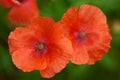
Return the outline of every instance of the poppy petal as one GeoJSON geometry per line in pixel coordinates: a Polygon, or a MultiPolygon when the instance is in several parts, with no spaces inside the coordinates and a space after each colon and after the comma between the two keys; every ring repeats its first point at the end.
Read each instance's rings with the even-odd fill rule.
{"type": "MultiPolygon", "coordinates": [[[[52,31],[48,29],[55,29],[50,26],[52,26],[56,23],[55,22],[52,18],[44,17],[36,17],[38,18],[33,18],[35,19],[31,20],[31,22],[28,26],[29,28],[35,31],[36,31],[36,33],[42,32],[43,33],[46,33],[46,30],[50,31],[50,32],[52,31]]],[[[47,33],[49,33],[48,31],[47,33]]],[[[40,34],[41,34],[41,33],[40,33],[40,34]]]]}
{"type": "Polygon", "coordinates": [[[80,45],[81,46],[76,46],[74,52],[75,50],[72,60],[72,62],[76,64],[86,64],[88,62],[89,58],[89,56],[86,48],[85,47],[80,45]]]}
{"type": "Polygon", "coordinates": [[[26,0],[26,1],[22,3],[19,5],[15,5],[11,10],[8,15],[8,19],[11,20],[9,21],[15,24],[26,24],[30,23],[30,21],[34,18],[38,17],[39,15],[39,11],[36,5],[37,5],[35,1],[36,0],[26,0]]]}
{"type": "Polygon", "coordinates": [[[86,29],[92,31],[90,30],[94,30],[94,31],[98,29],[101,29],[102,28],[102,29],[106,27],[106,17],[102,11],[98,8],[97,7],[85,4],[81,6],[79,10],[79,18],[81,22],[81,24],[85,24],[87,26],[86,29]],[[101,27],[102,25],[103,27],[101,27]]]}
{"type": "MultiPolygon", "coordinates": [[[[68,27],[69,30],[69,27],[74,27],[77,26],[77,21],[78,21],[78,7],[73,7],[67,10],[67,12],[63,15],[62,20],[59,22],[64,23],[64,25],[69,25],[69,27],[68,27]],[[65,22],[65,23],[64,22],[65,22]]],[[[67,26],[66,26],[67,27],[67,26]]]]}
{"type": "Polygon", "coordinates": [[[12,32],[10,34],[8,40],[9,46],[10,54],[13,54],[14,51],[19,49],[20,48],[32,47],[33,46],[32,43],[33,45],[36,40],[37,42],[37,37],[35,37],[35,33],[31,30],[26,28],[17,28],[12,32]]]}
{"type": "Polygon", "coordinates": [[[44,70],[40,71],[41,76],[45,78],[50,78],[54,76],[55,74],[54,70],[50,67],[48,67],[44,70]]]}
{"type": "Polygon", "coordinates": [[[40,58],[35,57],[34,55],[34,51],[33,51],[30,49],[20,49],[16,51],[12,54],[12,58],[13,62],[16,66],[18,68],[24,71],[24,72],[28,72],[34,70],[41,70],[45,69],[47,65],[46,64],[46,59],[42,56],[40,56],[40,58]]]}
{"type": "Polygon", "coordinates": [[[54,23],[56,22],[52,19],[47,17],[38,17],[34,19],[33,19],[29,25],[27,26],[31,29],[36,31],[34,32],[37,33],[39,35],[43,34],[45,36],[49,39],[49,41],[53,42],[53,43],[58,41],[60,39],[65,36],[67,36],[68,32],[61,26],[58,26],[61,24],[57,23],[54,23]],[[52,34],[49,34],[50,33],[52,34]]]}
{"type": "Polygon", "coordinates": [[[52,57],[52,61],[47,68],[41,71],[40,72],[40,73],[43,77],[48,78],[53,77],[56,73],[60,72],[64,67],[65,69],[66,64],[68,63],[72,56],[71,56],[73,51],[71,43],[71,41],[66,38],[61,39],[60,42],[59,40],[57,44],[60,48],[59,52],[58,50],[54,52],[54,57],[52,57]]]}
{"type": "Polygon", "coordinates": [[[38,26],[44,26],[45,27],[52,26],[56,23],[55,22],[52,18],[47,17],[43,17],[39,16],[40,17],[37,17],[30,21],[32,22],[27,26],[31,25],[30,27],[32,28],[41,28],[39,27],[38,26]],[[31,27],[33,25],[35,25],[38,27],[31,27]]]}
{"type": "Polygon", "coordinates": [[[99,41],[94,41],[97,43],[94,45],[95,46],[90,49],[89,48],[88,46],[89,59],[90,57],[88,64],[93,64],[97,61],[101,59],[104,54],[106,54],[110,47],[110,40],[112,39],[109,33],[107,32],[109,31],[101,31],[101,33],[99,33],[98,40],[99,41]],[[101,34],[101,35],[100,36],[100,34],[101,34]],[[103,34],[105,35],[102,35],[103,34]]]}

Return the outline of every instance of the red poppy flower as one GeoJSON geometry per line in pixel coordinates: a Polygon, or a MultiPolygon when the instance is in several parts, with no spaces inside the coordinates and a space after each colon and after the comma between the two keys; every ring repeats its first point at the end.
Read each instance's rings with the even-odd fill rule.
{"type": "Polygon", "coordinates": [[[69,38],[71,39],[73,46],[74,50],[73,57],[71,61],[76,64],[86,64],[86,63],[90,64],[94,64],[96,61],[101,59],[103,55],[103,54],[107,53],[107,52],[110,47],[110,45],[111,37],[109,33],[109,29],[106,22],[106,17],[99,8],[85,4],[86,5],[82,5],[78,11],[78,7],[75,7],[71,8],[65,13],[60,22],[69,32],[69,38]]]}
{"type": "Polygon", "coordinates": [[[49,78],[55,75],[55,73],[57,73],[61,71],[66,65],[69,61],[71,59],[72,47],[71,41],[67,38],[65,37],[66,33],[62,27],[57,27],[58,24],[55,24],[55,23],[52,19],[43,17],[39,17],[39,18],[34,19],[31,24],[24,28],[17,28],[12,32],[10,33],[8,41],[9,45],[9,49],[12,57],[13,62],[16,66],[18,68],[26,72],[34,70],[40,70],[41,75],[44,77],[49,78]]]}
{"type": "Polygon", "coordinates": [[[8,15],[8,19],[11,20],[9,21],[15,24],[27,24],[34,18],[39,16],[39,11],[37,7],[37,5],[35,1],[36,0],[2,0],[0,1],[3,6],[9,8],[13,6],[13,7],[9,13],[8,15]]]}
{"type": "Polygon", "coordinates": [[[0,0],[0,5],[1,5],[6,8],[10,8],[13,4],[12,0],[0,0]]]}

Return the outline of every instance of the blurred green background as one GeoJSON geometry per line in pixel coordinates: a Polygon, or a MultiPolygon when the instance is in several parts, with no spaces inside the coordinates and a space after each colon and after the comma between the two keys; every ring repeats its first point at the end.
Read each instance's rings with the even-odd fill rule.
{"type": "Polygon", "coordinates": [[[47,16],[51,17],[57,21],[61,18],[65,11],[70,7],[75,6],[79,6],[86,3],[87,4],[89,4],[94,5],[98,7],[104,12],[107,17],[108,21],[108,26],[109,24],[111,34],[113,38],[111,44],[111,48],[108,53],[109,54],[104,55],[101,61],[99,61],[94,65],[76,65],[69,63],[65,69],[61,72],[57,74],[53,78],[47,79],[45,79],[40,76],[38,71],[35,71],[26,73],[19,70],[14,66],[12,62],[11,57],[9,54],[8,47],[7,39],[9,34],[13,29],[10,29],[10,25],[8,24],[7,17],[9,10],[4,8],[0,6],[0,80],[120,80],[120,0],[37,0],[37,3],[40,11],[40,15],[43,16],[47,16]]]}

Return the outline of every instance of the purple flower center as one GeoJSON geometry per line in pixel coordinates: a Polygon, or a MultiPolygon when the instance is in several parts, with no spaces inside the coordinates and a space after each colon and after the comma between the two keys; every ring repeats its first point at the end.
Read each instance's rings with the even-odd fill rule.
{"type": "Polygon", "coordinates": [[[80,43],[82,40],[82,42],[86,40],[84,39],[88,36],[87,35],[84,31],[78,31],[74,32],[73,36],[74,34],[74,38],[75,42],[80,43]]]}

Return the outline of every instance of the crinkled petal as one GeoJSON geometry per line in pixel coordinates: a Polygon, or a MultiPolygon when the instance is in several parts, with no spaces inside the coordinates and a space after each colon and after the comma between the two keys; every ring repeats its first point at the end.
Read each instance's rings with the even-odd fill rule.
{"type": "Polygon", "coordinates": [[[79,15],[80,25],[81,23],[80,27],[83,27],[82,25],[86,25],[84,27],[85,28],[87,32],[91,31],[95,31],[99,29],[100,30],[102,30],[107,27],[106,24],[107,26],[106,21],[106,17],[102,11],[98,8],[97,7],[85,4],[81,6],[79,10],[79,15]]]}
{"type": "Polygon", "coordinates": [[[94,44],[95,42],[94,46],[90,47],[92,48],[86,46],[88,45],[85,46],[87,47],[89,55],[89,60],[88,64],[93,64],[97,61],[101,59],[103,55],[107,53],[110,47],[110,42],[112,38],[111,37],[108,31],[102,31],[98,33],[98,35],[99,33],[98,38],[95,39],[94,44]]]}
{"type": "Polygon", "coordinates": [[[44,70],[40,71],[41,76],[45,78],[50,78],[54,76],[55,74],[55,73],[52,67],[48,67],[44,70]]]}
{"type": "Polygon", "coordinates": [[[60,23],[61,23],[65,24],[63,25],[67,27],[64,27],[69,29],[71,26],[71,28],[74,27],[73,30],[75,27],[75,25],[76,27],[78,23],[77,22],[79,18],[78,17],[78,7],[73,7],[69,9],[68,9],[66,13],[65,13],[60,21],[60,23]],[[69,25],[69,26],[68,27],[68,25],[69,25]]]}
{"type": "Polygon", "coordinates": [[[33,30],[34,30],[37,35],[40,35],[43,34],[41,35],[47,38],[50,39],[54,31],[53,28],[54,30],[53,26],[55,23],[55,22],[52,18],[46,17],[38,17],[34,19],[33,19],[29,25],[28,24],[28,28],[32,29],[33,30]]]}
{"type": "MultiPolygon", "coordinates": [[[[15,50],[18,50],[20,48],[25,48],[30,47],[28,48],[33,48],[34,41],[35,42],[39,39],[34,35],[36,35],[33,31],[27,28],[17,28],[12,32],[11,32],[9,36],[8,41],[9,46],[10,54],[13,54],[15,50]]],[[[40,39],[40,36],[39,37],[40,39]]]]}
{"type": "Polygon", "coordinates": [[[18,68],[24,71],[24,72],[28,72],[34,70],[41,70],[45,69],[47,65],[46,64],[46,58],[42,55],[41,55],[38,57],[35,56],[36,53],[30,49],[25,49],[27,48],[23,49],[20,49],[14,52],[14,54],[12,54],[12,58],[13,62],[16,66],[18,68]]]}
{"type": "Polygon", "coordinates": [[[40,72],[40,73],[43,77],[48,78],[53,77],[56,73],[60,72],[63,68],[65,68],[66,65],[70,60],[72,56],[73,49],[72,48],[71,41],[66,38],[61,39],[60,42],[59,40],[57,44],[59,49],[60,50],[57,49],[53,51],[55,52],[51,54],[53,54],[53,57],[50,58],[52,58],[51,62],[46,69],[45,69],[41,71],[40,72]]]}
{"type": "Polygon", "coordinates": [[[107,45],[108,46],[104,45],[100,45],[102,46],[97,46],[96,49],[93,49],[88,51],[89,55],[89,59],[88,64],[94,64],[96,61],[101,60],[102,56],[107,52],[110,47],[107,45]]]}
{"type": "Polygon", "coordinates": [[[88,62],[89,58],[89,56],[87,50],[84,46],[80,45],[75,45],[74,47],[74,51],[73,56],[71,61],[73,62],[71,63],[80,64],[86,64],[88,62]]]}
{"type": "Polygon", "coordinates": [[[32,27],[32,28],[42,28],[43,27],[43,28],[47,28],[48,27],[49,28],[49,27],[52,27],[54,23],[55,24],[55,21],[52,18],[49,18],[49,17],[41,17],[41,16],[37,17],[32,20],[31,20],[31,22],[29,25],[31,27],[31,25],[36,25],[36,27],[32,27]],[[39,25],[40,27],[38,27],[39,25]],[[48,26],[50,26],[48,27],[48,26]]]}

